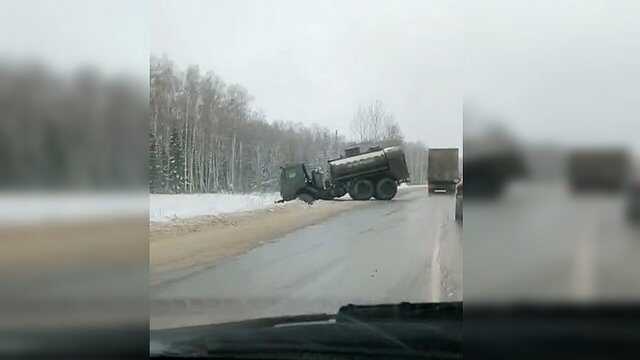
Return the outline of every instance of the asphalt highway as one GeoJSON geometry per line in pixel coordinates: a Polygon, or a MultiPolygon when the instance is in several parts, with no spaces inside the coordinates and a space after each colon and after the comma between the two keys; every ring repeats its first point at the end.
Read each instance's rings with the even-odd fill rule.
{"type": "Polygon", "coordinates": [[[340,306],[348,304],[370,304],[462,300],[462,227],[454,221],[455,196],[449,195],[428,195],[425,187],[408,187],[401,190],[393,201],[375,201],[275,239],[240,256],[228,258],[207,269],[151,290],[151,328],[162,328],[233,321],[264,317],[316,313],[335,313],[340,306]]]}

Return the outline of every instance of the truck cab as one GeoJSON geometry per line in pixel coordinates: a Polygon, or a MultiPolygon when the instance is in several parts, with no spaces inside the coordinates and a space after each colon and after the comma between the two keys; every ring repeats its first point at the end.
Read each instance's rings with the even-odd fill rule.
{"type": "Polygon", "coordinates": [[[281,168],[280,185],[280,193],[282,197],[282,201],[289,201],[298,198],[308,203],[312,203],[315,199],[329,199],[333,197],[329,192],[325,179],[324,173],[319,169],[314,169],[309,172],[305,164],[293,164],[281,168]]]}
{"type": "Polygon", "coordinates": [[[281,167],[280,185],[280,193],[284,201],[294,200],[306,186],[309,181],[309,176],[306,168],[304,164],[295,164],[281,167]]]}

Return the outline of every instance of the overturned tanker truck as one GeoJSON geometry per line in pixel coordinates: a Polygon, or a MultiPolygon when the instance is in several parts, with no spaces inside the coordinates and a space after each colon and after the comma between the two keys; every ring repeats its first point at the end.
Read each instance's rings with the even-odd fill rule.
{"type": "Polygon", "coordinates": [[[293,200],[297,198],[310,204],[317,199],[329,200],[342,197],[348,193],[353,200],[368,200],[373,197],[379,200],[390,200],[394,198],[399,184],[409,181],[409,175],[404,153],[400,147],[390,147],[382,149],[378,147],[374,147],[363,153],[357,148],[350,148],[345,151],[345,155],[340,158],[328,161],[329,178],[325,178],[325,174],[319,169],[313,169],[310,173],[304,164],[293,164],[281,168],[280,184],[281,202],[293,200]]]}

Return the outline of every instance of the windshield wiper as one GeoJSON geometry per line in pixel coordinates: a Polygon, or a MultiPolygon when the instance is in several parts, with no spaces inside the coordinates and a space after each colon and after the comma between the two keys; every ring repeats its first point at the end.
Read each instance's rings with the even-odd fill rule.
{"type": "Polygon", "coordinates": [[[151,331],[151,356],[180,357],[298,358],[303,355],[325,356],[336,358],[344,357],[381,358],[441,358],[446,359],[462,357],[462,302],[418,304],[407,303],[369,306],[355,305],[344,306],[334,315],[320,314],[260,319],[214,325],[151,331]]]}

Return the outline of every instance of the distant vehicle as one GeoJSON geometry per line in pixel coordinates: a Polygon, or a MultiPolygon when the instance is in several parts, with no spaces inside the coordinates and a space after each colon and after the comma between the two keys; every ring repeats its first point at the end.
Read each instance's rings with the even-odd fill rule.
{"type": "Polygon", "coordinates": [[[428,183],[428,189],[429,193],[434,193],[438,192],[451,193],[455,192],[455,187],[459,179],[459,150],[456,148],[430,148],[428,154],[428,173],[427,177],[428,183]]]}
{"type": "Polygon", "coordinates": [[[630,176],[631,162],[629,154],[623,149],[612,148],[610,149],[587,149],[577,150],[570,154],[568,166],[568,174],[570,186],[573,192],[596,191],[622,191],[630,176]]]}
{"type": "Polygon", "coordinates": [[[357,148],[348,148],[343,157],[328,161],[330,176],[327,180],[320,169],[313,169],[310,174],[305,164],[295,164],[282,167],[280,181],[280,191],[283,201],[289,201],[298,198],[308,203],[321,199],[328,200],[342,197],[348,193],[353,200],[368,200],[373,197],[379,200],[391,200],[396,196],[398,185],[409,181],[409,174],[404,152],[400,147],[390,147],[382,149],[378,147],[374,147],[363,153],[357,148]]]}
{"type": "Polygon", "coordinates": [[[455,221],[461,224],[462,224],[463,220],[463,181],[461,181],[457,184],[456,189],[456,196],[455,217],[455,221]]]}
{"type": "Polygon", "coordinates": [[[466,193],[467,197],[495,198],[501,195],[508,184],[512,181],[527,176],[527,168],[523,152],[514,139],[508,137],[490,136],[465,138],[464,174],[466,179],[466,193]]]}
{"type": "Polygon", "coordinates": [[[640,224],[640,179],[633,182],[629,187],[627,194],[626,205],[626,216],[630,223],[635,224],[640,224]]]}

